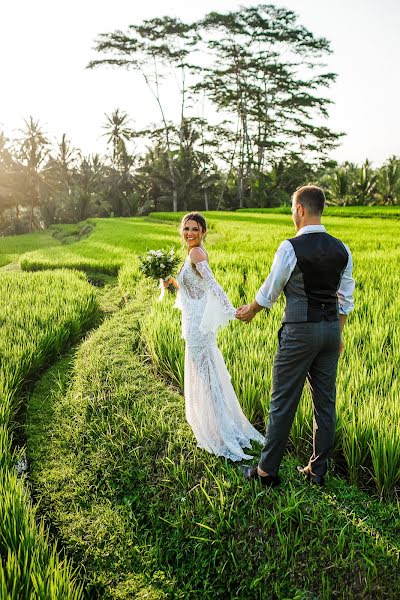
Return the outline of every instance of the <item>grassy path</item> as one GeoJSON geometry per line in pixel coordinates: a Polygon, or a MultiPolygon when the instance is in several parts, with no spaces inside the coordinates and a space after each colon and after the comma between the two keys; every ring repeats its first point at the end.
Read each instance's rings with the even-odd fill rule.
{"type": "Polygon", "coordinates": [[[147,299],[143,288],[140,296],[105,321],[76,352],[49,370],[37,386],[29,402],[27,434],[29,456],[32,466],[30,477],[42,510],[77,566],[81,565],[87,593],[92,598],[242,598],[314,600],[373,598],[399,599],[400,507],[394,503],[380,503],[332,475],[325,490],[316,489],[294,477],[295,460],[287,456],[282,468],[283,485],[275,491],[263,491],[254,483],[245,483],[234,465],[197,450],[191,431],[185,422],[183,397],[158,378],[142,347],[140,326],[147,299]]]}

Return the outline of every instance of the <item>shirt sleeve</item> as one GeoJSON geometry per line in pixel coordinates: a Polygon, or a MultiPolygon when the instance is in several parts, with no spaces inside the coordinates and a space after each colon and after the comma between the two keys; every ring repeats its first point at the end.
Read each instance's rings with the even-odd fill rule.
{"type": "Polygon", "coordinates": [[[275,254],[270,273],[256,295],[256,300],[259,305],[267,308],[271,308],[283,290],[293,271],[296,265],[297,261],[295,253],[292,244],[287,240],[282,242],[275,254]]]}
{"type": "Polygon", "coordinates": [[[354,309],[354,301],[353,294],[355,287],[355,281],[352,275],[353,264],[351,251],[345,243],[344,245],[348,254],[348,261],[346,267],[343,272],[337,293],[340,314],[347,315],[354,309]]]}

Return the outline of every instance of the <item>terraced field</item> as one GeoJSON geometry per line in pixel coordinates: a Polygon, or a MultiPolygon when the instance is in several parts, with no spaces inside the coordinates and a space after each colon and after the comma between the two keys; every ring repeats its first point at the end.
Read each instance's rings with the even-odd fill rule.
{"type": "MultiPolygon", "coordinates": [[[[172,296],[158,304],[156,287],[142,280],[137,267],[137,255],[147,249],[180,247],[177,229],[179,215],[157,213],[149,218],[92,220],[93,232],[80,241],[69,226],[57,228],[57,237],[41,236],[0,239],[0,265],[19,262],[24,272],[0,270],[0,336],[1,493],[6,500],[0,522],[0,583],[0,598],[79,598],[84,587],[89,597],[120,598],[140,597],[157,598],[216,597],[249,598],[399,598],[400,517],[397,496],[400,485],[400,437],[396,430],[400,415],[400,296],[400,251],[398,214],[391,211],[378,217],[326,216],[327,229],[351,246],[355,263],[356,307],[345,330],[345,353],[341,360],[338,382],[338,423],[335,455],[326,492],[321,493],[294,479],[295,456],[307,456],[311,437],[310,400],[305,392],[291,435],[291,450],[283,465],[284,487],[267,495],[241,481],[234,467],[197,450],[184,418],[182,396],[171,385],[182,387],[183,344],[180,335],[179,312],[174,309],[172,296]],[[15,446],[25,440],[31,469],[19,477],[14,466],[23,453],[15,446]],[[56,541],[76,567],[85,567],[76,574],[55,550],[56,541]],[[38,514],[26,491],[30,488],[42,503],[38,514]],[[50,541],[40,523],[42,517],[53,530],[50,541]],[[90,338],[82,344],[78,341],[92,328],[90,338]],[[61,362],[71,344],[79,344],[61,362]],[[44,367],[54,364],[42,377],[44,367]]],[[[290,216],[276,212],[209,213],[210,266],[236,306],[251,299],[267,274],[278,242],[293,234],[290,216]]],[[[282,309],[281,300],[270,314],[258,316],[248,327],[235,322],[220,334],[220,346],[246,414],[262,431],[268,410],[272,361],[282,309]]]]}

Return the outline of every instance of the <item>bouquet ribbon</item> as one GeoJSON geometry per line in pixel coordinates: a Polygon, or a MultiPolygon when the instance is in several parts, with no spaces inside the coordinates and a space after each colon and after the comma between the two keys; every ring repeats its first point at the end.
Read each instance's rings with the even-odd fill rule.
{"type": "Polygon", "coordinates": [[[161,277],[159,281],[160,289],[160,294],[158,300],[158,302],[161,302],[163,300],[165,293],[166,288],[163,286],[165,280],[169,279],[169,276],[164,279],[164,281],[161,277]]]}

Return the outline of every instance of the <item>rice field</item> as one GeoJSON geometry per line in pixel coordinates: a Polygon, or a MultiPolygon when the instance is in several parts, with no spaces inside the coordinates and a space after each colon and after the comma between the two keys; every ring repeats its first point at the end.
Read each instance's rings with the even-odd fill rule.
{"type": "Polygon", "coordinates": [[[13,434],[16,428],[15,415],[21,404],[20,393],[23,387],[38,376],[38,371],[62,352],[69,343],[76,341],[91,324],[97,311],[97,305],[94,293],[82,274],[70,271],[33,273],[5,273],[0,274],[0,486],[0,553],[3,559],[0,563],[0,597],[12,599],[31,598],[70,598],[74,600],[82,597],[81,585],[74,585],[74,576],[68,563],[64,563],[59,557],[54,544],[49,543],[43,524],[36,525],[34,509],[22,479],[18,478],[15,466],[17,459],[23,456],[14,449],[13,434]]]}
{"type": "MultiPolygon", "coordinates": [[[[400,296],[393,291],[400,288],[400,241],[398,235],[400,231],[396,209],[385,213],[388,219],[326,216],[324,221],[331,233],[339,237],[350,246],[353,254],[356,285],[356,307],[348,321],[345,332],[345,353],[341,359],[338,380],[338,415],[335,457],[338,468],[347,473],[352,483],[373,484],[381,495],[392,493],[400,482],[400,437],[395,433],[400,414],[400,385],[399,381],[400,353],[400,296]]],[[[22,256],[21,265],[26,271],[62,267],[119,274],[119,282],[124,289],[133,291],[138,282],[137,255],[148,249],[180,247],[177,227],[180,216],[172,213],[155,213],[148,219],[118,219],[92,220],[95,229],[91,236],[75,244],[37,250],[22,256]]],[[[217,278],[227,291],[234,305],[238,306],[251,300],[269,271],[275,251],[281,240],[293,236],[293,227],[289,216],[276,211],[240,212],[234,213],[209,213],[210,232],[208,242],[211,263],[217,278]]],[[[220,346],[226,360],[237,393],[248,417],[263,430],[268,412],[272,363],[283,306],[282,298],[270,313],[258,316],[249,326],[234,322],[220,334],[220,346]]],[[[150,355],[162,374],[167,374],[182,386],[183,372],[183,344],[180,333],[180,313],[172,308],[173,298],[167,298],[162,304],[156,303],[157,292],[149,301],[149,309],[142,323],[142,334],[150,355]]],[[[311,402],[306,390],[292,429],[291,440],[296,452],[307,455],[311,438],[311,402]]],[[[357,208],[359,214],[383,214],[383,208],[357,208]]]]}
{"type": "Polygon", "coordinates": [[[148,248],[160,247],[160,245],[171,244],[176,241],[175,231],[162,229],[149,222],[139,218],[126,219],[122,218],[114,219],[93,219],[89,221],[95,228],[91,236],[74,244],[64,245],[49,249],[43,248],[23,255],[20,259],[21,269],[28,271],[62,268],[72,268],[84,271],[99,272],[109,274],[117,274],[121,267],[132,262],[137,266],[137,254],[143,252],[148,248]]]}
{"type": "MultiPolygon", "coordinates": [[[[348,321],[345,332],[345,352],[340,362],[337,405],[338,413],[335,459],[339,469],[346,472],[353,483],[372,484],[381,495],[391,494],[400,483],[400,438],[396,427],[400,420],[400,298],[396,291],[400,286],[400,257],[399,224],[395,221],[344,219],[331,217],[324,219],[330,233],[341,238],[352,249],[356,282],[355,309],[348,321]]],[[[234,306],[238,306],[253,299],[257,290],[268,273],[275,251],[281,240],[294,235],[289,217],[273,214],[241,214],[210,214],[212,229],[209,244],[210,260],[216,276],[228,293],[234,306]]],[[[271,312],[258,317],[250,324],[234,323],[221,333],[219,342],[239,398],[248,417],[262,429],[268,413],[272,363],[283,306],[283,298],[271,312]]],[[[160,372],[167,374],[183,386],[183,344],[180,333],[180,313],[173,308],[173,299],[167,298],[163,303],[151,302],[142,326],[142,333],[149,351],[160,372]]],[[[292,428],[291,441],[297,453],[307,455],[310,449],[312,416],[310,396],[306,391],[292,428]]],[[[129,267],[124,267],[120,273],[121,284],[129,287],[129,267]]],[[[158,215],[158,219],[172,220],[174,215],[158,215]]],[[[160,231],[166,226],[160,223],[160,231]]]]}
{"type": "MultiPolygon", "coordinates": [[[[363,206],[362,205],[358,206],[353,205],[351,206],[327,206],[324,212],[325,216],[340,217],[374,218],[391,219],[400,219],[400,207],[395,205],[391,206],[381,206],[377,205],[363,206]]],[[[282,206],[284,207],[272,208],[248,209],[241,209],[237,212],[254,213],[261,213],[277,214],[282,213],[291,215],[291,210],[290,206],[282,206]]]]}
{"type": "MultiPolygon", "coordinates": [[[[94,290],[80,271],[118,274],[119,285],[133,296],[143,287],[136,257],[148,249],[180,247],[177,226],[180,215],[158,213],[148,218],[92,220],[93,233],[81,241],[66,245],[46,233],[0,239],[0,266],[19,260],[22,270],[39,272],[0,272],[0,494],[4,500],[0,509],[0,551],[5,560],[0,563],[0,597],[18,598],[29,597],[79,598],[82,594],[70,566],[59,558],[42,525],[36,525],[34,508],[15,469],[16,455],[12,441],[16,414],[24,386],[37,379],[38,373],[93,323],[97,308],[94,290]]],[[[345,329],[345,353],[341,359],[338,380],[338,416],[334,468],[362,487],[372,485],[382,497],[398,492],[400,485],[400,437],[396,431],[400,415],[400,271],[400,227],[394,210],[387,219],[327,216],[324,221],[330,233],[339,237],[352,248],[356,283],[356,306],[345,329]]],[[[241,212],[234,213],[210,213],[208,244],[211,266],[236,307],[250,301],[268,273],[276,249],[282,240],[293,235],[290,217],[277,211],[241,212]]],[[[248,417],[262,430],[268,413],[272,365],[284,302],[282,298],[270,313],[258,315],[250,325],[235,322],[219,334],[219,342],[239,398],[248,417]]],[[[146,309],[140,323],[140,334],[146,349],[161,375],[169,377],[183,386],[183,344],[180,331],[180,312],[173,308],[174,297],[167,295],[162,303],[157,302],[158,292],[154,283],[154,293],[146,295],[146,309]]],[[[305,391],[291,433],[292,446],[297,455],[306,456],[310,450],[312,417],[310,397],[305,391]]]]}
{"type": "Polygon", "coordinates": [[[49,247],[53,248],[61,243],[47,231],[45,232],[35,232],[30,234],[15,236],[8,236],[0,237],[0,268],[5,265],[16,262],[23,253],[34,251],[43,248],[49,247]]]}

